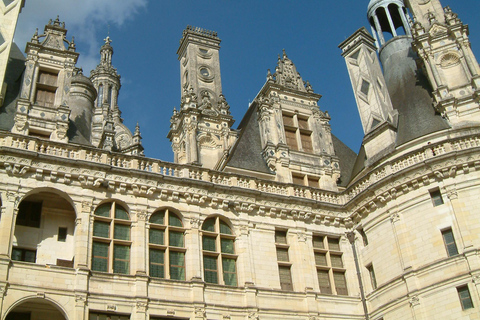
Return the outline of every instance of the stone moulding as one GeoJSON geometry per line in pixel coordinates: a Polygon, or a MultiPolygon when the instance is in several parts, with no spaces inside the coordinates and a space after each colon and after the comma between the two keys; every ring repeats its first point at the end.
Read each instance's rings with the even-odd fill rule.
{"type": "Polygon", "coordinates": [[[360,218],[398,196],[437,180],[445,179],[462,173],[480,169],[480,156],[464,159],[460,155],[475,152],[480,145],[480,133],[470,131],[463,135],[459,134],[457,138],[425,145],[410,152],[394,157],[355,181],[344,192],[333,192],[220,172],[186,165],[179,165],[148,158],[119,154],[81,146],[41,140],[36,138],[0,131],[0,148],[4,151],[0,161],[7,174],[22,177],[32,174],[38,180],[71,184],[77,183],[83,187],[95,189],[104,188],[122,193],[131,193],[136,196],[174,201],[184,201],[188,204],[216,208],[220,207],[237,212],[253,213],[295,219],[306,220],[313,219],[316,223],[349,226],[360,218]],[[200,188],[181,189],[185,182],[192,186],[210,184],[224,194],[217,197],[202,193],[200,188]],[[230,188],[241,188],[249,197],[241,201],[231,201],[230,188]],[[34,161],[35,157],[50,158],[52,165],[42,168],[40,162],[34,161]],[[134,181],[128,180],[132,175],[125,171],[143,171],[144,175],[134,181]],[[258,192],[270,194],[274,202],[268,203],[258,197],[258,192]],[[396,186],[386,186],[390,180],[400,174],[404,176],[396,186]],[[415,170],[420,164],[427,164],[426,171],[419,173],[415,170]],[[456,163],[447,162],[452,154],[456,154],[456,163]],[[78,161],[82,161],[82,167],[90,169],[78,171],[78,161]],[[369,192],[371,185],[377,185],[375,194],[369,192]],[[75,164],[68,170],[68,162],[74,160],[75,164]],[[343,215],[339,213],[346,209],[351,213],[343,215]],[[288,196],[289,206],[285,206],[285,196],[288,196]],[[64,160],[60,172],[58,162],[64,160]]]}

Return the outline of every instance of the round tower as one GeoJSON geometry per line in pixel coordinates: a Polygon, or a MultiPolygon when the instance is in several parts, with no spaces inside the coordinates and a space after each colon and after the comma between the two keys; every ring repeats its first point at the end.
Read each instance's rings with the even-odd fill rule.
{"type": "Polygon", "coordinates": [[[92,82],[80,71],[70,79],[70,88],[68,102],[69,107],[71,111],[70,114],[69,139],[74,142],[90,144],[90,141],[92,129],[92,119],[94,108],[94,103],[97,93],[92,82]]]}
{"type": "Polygon", "coordinates": [[[448,128],[448,124],[435,110],[433,106],[432,89],[422,70],[418,68],[416,62],[418,58],[412,47],[412,38],[409,23],[409,18],[403,0],[371,0],[368,6],[368,18],[379,49],[379,56],[383,69],[385,81],[390,95],[393,107],[398,111],[399,117],[396,146],[424,135],[440,130],[448,128]]]}

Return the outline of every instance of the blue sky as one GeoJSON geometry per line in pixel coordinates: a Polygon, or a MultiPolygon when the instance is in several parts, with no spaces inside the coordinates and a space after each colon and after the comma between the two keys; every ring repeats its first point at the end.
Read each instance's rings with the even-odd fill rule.
{"type": "MultiPolygon", "coordinates": [[[[363,133],[346,68],[338,45],[360,27],[365,26],[370,30],[366,16],[368,0],[345,0],[341,1],[311,0],[244,0],[240,1],[220,0],[200,1],[178,0],[27,0],[19,20],[15,40],[22,51],[37,27],[41,33],[48,20],[59,15],[69,31],[67,37],[75,36],[77,51],[82,54],[77,66],[82,67],[87,76],[99,61],[99,50],[107,33],[111,37],[114,50],[113,63],[122,77],[122,86],[119,97],[119,106],[126,125],[133,131],[138,121],[141,129],[146,156],[169,161],[173,159],[170,143],[166,136],[169,130],[169,120],[175,105],[178,109],[180,98],[180,71],[176,53],[183,30],[188,24],[216,31],[222,40],[220,54],[223,92],[230,106],[235,120],[234,129],[240,122],[244,113],[264,83],[268,69],[274,70],[278,56],[284,48],[288,56],[293,61],[304,80],[309,80],[315,92],[323,96],[319,102],[320,110],[328,110],[331,117],[332,132],[354,151],[358,151],[363,137],[363,133]]],[[[480,59],[480,0],[441,0],[443,6],[449,5],[470,28],[470,39],[474,51],[480,59]]]]}

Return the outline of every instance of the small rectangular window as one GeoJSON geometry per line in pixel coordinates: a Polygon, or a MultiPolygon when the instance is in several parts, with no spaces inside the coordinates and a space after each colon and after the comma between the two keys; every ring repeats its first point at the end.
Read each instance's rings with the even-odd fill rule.
{"type": "Polygon", "coordinates": [[[463,285],[465,286],[457,287],[457,290],[462,308],[464,310],[471,309],[469,308],[474,308],[470,293],[467,285],[463,285]]]}
{"type": "Polygon", "coordinates": [[[21,261],[35,263],[36,261],[36,250],[32,250],[20,248],[13,248],[11,258],[16,261],[21,261]]]}
{"type": "Polygon", "coordinates": [[[296,131],[294,130],[285,129],[286,141],[287,146],[291,149],[294,150],[298,150],[298,146],[297,142],[296,131]]]}
{"type": "Polygon", "coordinates": [[[282,291],[283,290],[292,291],[293,289],[293,287],[291,277],[291,273],[290,266],[279,266],[280,283],[282,291]]]}
{"type": "Polygon", "coordinates": [[[332,294],[332,290],[330,282],[329,273],[329,271],[327,270],[317,269],[317,275],[319,284],[320,292],[326,294],[332,294]]]}
{"type": "Polygon", "coordinates": [[[67,235],[67,231],[68,229],[64,227],[59,227],[57,237],[57,241],[64,242],[66,242],[67,235]]]}
{"type": "Polygon", "coordinates": [[[364,230],[360,228],[360,229],[357,230],[361,236],[362,237],[363,245],[366,246],[368,245],[368,239],[366,234],[364,230]]]}
{"type": "Polygon", "coordinates": [[[370,265],[366,267],[369,273],[372,287],[374,289],[378,288],[377,287],[377,283],[375,273],[374,271],[373,264],[370,264],[370,265]]]}
{"type": "Polygon", "coordinates": [[[16,225],[26,226],[29,227],[40,228],[41,216],[42,206],[42,202],[22,201],[20,204],[16,221],[16,225]]]}
{"type": "Polygon", "coordinates": [[[123,315],[104,313],[90,311],[89,316],[89,320],[129,320],[131,316],[127,315],[123,315]]]}
{"type": "Polygon", "coordinates": [[[275,232],[275,243],[282,244],[287,244],[287,231],[277,230],[275,232]]]}
{"type": "Polygon", "coordinates": [[[292,174],[292,180],[293,184],[301,185],[305,185],[304,176],[302,175],[298,175],[292,174]]]}
{"type": "Polygon", "coordinates": [[[442,231],[442,234],[444,242],[447,252],[448,256],[453,256],[458,254],[458,252],[453,233],[451,228],[449,228],[442,231]]]}
{"type": "Polygon", "coordinates": [[[430,190],[430,192],[429,190],[432,201],[434,207],[441,205],[444,203],[442,196],[442,195],[439,189],[437,188],[438,189],[430,190]]]}

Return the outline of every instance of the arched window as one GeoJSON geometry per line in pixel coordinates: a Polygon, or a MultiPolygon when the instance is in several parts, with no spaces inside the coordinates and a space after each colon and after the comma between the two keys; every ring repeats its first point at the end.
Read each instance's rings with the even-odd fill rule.
{"type": "Polygon", "coordinates": [[[127,211],[121,205],[116,202],[111,202],[100,205],[96,210],[94,218],[92,256],[92,270],[97,271],[130,274],[130,267],[129,263],[130,257],[130,248],[131,244],[130,231],[131,223],[127,211]]]}
{"type": "Polygon", "coordinates": [[[149,241],[149,276],[159,278],[166,278],[178,280],[185,280],[185,258],[184,229],[181,219],[169,209],[165,209],[154,212],[150,218],[149,241]]]}
{"type": "Polygon", "coordinates": [[[219,217],[214,217],[205,220],[202,226],[203,263],[204,269],[204,280],[208,283],[223,284],[233,286],[237,286],[236,269],[236,263],[237,255],[235,254],[234,245],[235,237],[230,227],[219,217]],[[224,275],[221,277],[218,275],[224,275]]]}

